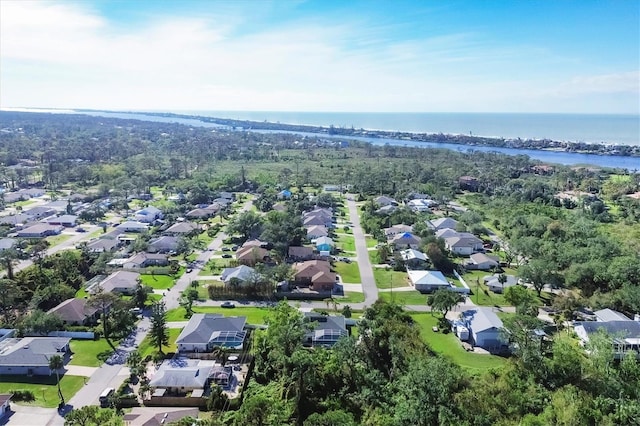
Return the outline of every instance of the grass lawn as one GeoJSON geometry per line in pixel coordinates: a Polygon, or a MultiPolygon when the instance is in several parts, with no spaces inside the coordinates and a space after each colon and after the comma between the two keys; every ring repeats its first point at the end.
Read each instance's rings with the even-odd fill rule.
{"type": "Polygon", "coordinates": [[[139,276],[143,285],[149,286],[156,290],[162,290],[170,288],[174,285],[175,280],[174,280],[173,276],[165,275],[161,275],[143,274],[139,276]]]}
{"type": "Polygon", "coordinates": [[[220,275],[224,268],[228,267],[231,259],[217,258],[212,258],[206,263],[204,268],[197,274],[200,276],[205,276],[220,275]]]}
{"type": "Polygon", "coordinates": [[[360,303],[365,301],[364,293],[360,292],[345,292],[345,296],[343,297],[338,296],[334,298],[343,306],[346,305],[350,303],[360,303]]]}
{"type": "Polygon", "coordinates": [[[76,298],[80,298],[81,299],[89,296],[89,295],[84,287],[81,287],[76,293],[74,297],[76,298]]]}
{"type": "Polygon", "coordinates": [[[381,263],[379,255],[376,249],[373,251],[368,251],[369,258],[372,265],[380,264],[381,263]]]}
{"type": "Polygon", "coordinates": [[[388,270],[384,268],[373,268],[373,272],[376,284],[377,287],[381,289],[388,289],[393,286],[394,288],[401,287],[405,287],[409,285],[408,280],[408,276],[406,272],[393,271],[392,268],[388,270]]]}
{"type": "MultiPolygon", "coordinates": [[[[261,307],[237,307],[232,309],[209,306],[194,306],[192,310],[196,313],[218,313],[227,316],[247,316],[247,323],[252,324],[264,324],[264,318],[271,308],[261,307]]],[[[182,307],[167,311],[167,321],[185,321],[185,311],[182,307]]]]}
{"type": "Polygon", "coordinates": [[[147,297],[147,302],[146,300],[145,306],[151,307],[153,304],[154,303],[159,301],[162,299],[162,295],[161,294],[149,293],[147,297]]]}
{"type": "Polygon", "coordinates": [[[343,262],[336,262],[335,267],[336,273],[340,275],[343,283],[361,283],[361,278],[358,265],[356,262],[347,263],[343,262]]]}
{"type": "MultiPolygon", "coordinates": [[[[102,365],[104,361],[113,351],[105,339],[98,340],[71,340],[70,345],[73,357],[69,364],[74,365],[93,367],[98,367],[102,365]]],[[[115,345],[118,342],[114,342],[115,345]]]]}
{"type": "Polygon", "coordinates": [[[393,298],[393,302],[402,305],[426,305],[426,301],[428,296],[417,291],[386,291],[380,292],[378,294],[379,299],[386,301],[391,301],[393,298]]]}
{"type": "Polygon", "coordinates": [[[60,235],[50,236],[45,238],[46,241],[49,242],[50,246],[52,247],[56,245],[60,244],[68,240],[72,237],[72,235],[66,234],[58,234],[60,235]]]}
{"type": "Polygon", "coordinates": [[[448,357],[454,362],[460,366],[472,372],[479,372],[491,368],[499,368],[505,364],[506,359],[493,355],[477,354],[465,351],[454,333],[445,334],[438,332],[433,332],[431,328],[437,324],[437,316],[432,316],[431,313],[415,313],[411,315],[420,328],[423,339],[433,350],[448,357]]]}
{"type": "MultiPolygon", "coordinates": [[[[36,398],[34,402],[28,403],[19,403],[22,405],[31,405],[50,408],[57,407],[59,400],[57,393],[56,376],[35,376],[31,377],[7,375],[0,375],[0,393],[9,393],[14,390],[31,390],[36,398]]],[[[86,377],[76,376],[64,375],[61,379],[61,389],[66,401],[76,394],[84,385],[86,377]]]]}
{"type": "MultiPolygon", "coordinates": [[[[179,335],[183,328],[169,328],[169,343],[167,346],[163,346],[163,353],[175,353],[177,350],[176,341],[179,335]]],[[[143,358],[148,355],[152,355],[158,351],[156,347],[152,345],[149,335],[147,335],[140,344],[138,350],[143,358]]]]}
{"type": "Polygon", "coordinates": [[[87,241],[88,240],[99,237],[99,236],[104,234],[103,230],[100,228],[88,234],[83,240],[87,241]]]}
{"type": "Polygon", "coordinates": [[[369,248],[374,248],[378,243],[379,242],[375,239],[369,236],[366,236],[366,247],[369,248]]]}
{"type": "MultiPolygon", "coordinates": [[[[483,306],[511,306],[504,298],[504,295],[490,291],[483,281],[483,277],[491,274],[485,271],[474,271],[472,272],[468,272],[463,275],[463,278],[469,286],[471,290],[470,298],[475,304],[483,306]],[[479,280],[479,288],[477,283],[479,280]]],[[[554,295],[548,293],[542,292],[539,298],[536,291],[530,290],[540,305],[550,305],[553,301],[554,295]]],[[[509,269],[505,269],[505,273],[510,274],[514,274],[514,270],[509,269]]]]}
{"type": "Polygon", "coordinates": [[[356,251],[355,246],[355,239],[353,236],[349,235],[342,234],[337,236],[337,247],[347,252],[354,252],[356,251]]]}

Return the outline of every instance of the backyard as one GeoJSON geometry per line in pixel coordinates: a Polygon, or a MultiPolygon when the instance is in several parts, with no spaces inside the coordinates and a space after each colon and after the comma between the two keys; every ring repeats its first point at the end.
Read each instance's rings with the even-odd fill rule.
{"type": "Polygon", "coordinates": [[[155,290],[163,290],[171,288],[174,284],[175,280],[173,276],[167,275],[145,274],[141,274],[140,279],[143,285],[152,287],[155,290]]]}
{"type": "MultiPolygon", "coordinates": [[[[0,394],[5,394],[17,390],[29,390],[33,392],[36,401],[28,403],[19,402],[22,405],[31,405],[50,408],[57,407],[59,400],[57,393],[56,379],[56,375],[46,376],[33,376],[29,377],[25,376],[0,375],[0,394]]],[[[67,401],[85,384],[86,377],[76,376],[64,375],[61,379],[60,383],[62,392],[67,401]]]]}
{"type": "MultiPolygon", "coordinates": [[[[70,343],[71,350],[73,353],[73,357],[69,364],[74,365],[93,367],[100,367],[106,359],[110,356],[113,350],[106,340],[107,339],[91,340],[81,340],[73,339],[70,343]]],[[[117,342],[112,342],[116,345],[117,345],[117,342]]]]}
{"type": "Polygon", "coordinates": [[[431,328],[437,325],[438,317],[434,316],[430,313],[413,313],[411,315],[420,328],[423,339],[429,346],[432,350],[449,358],[458,365],[471,372],[480,372],[487,369],[502,367],[505,363],[507,359],[497,356],[468,352],[462,347],[460,342],[454,333],[443,334],[442,332],[434,332],[431,328]]]}

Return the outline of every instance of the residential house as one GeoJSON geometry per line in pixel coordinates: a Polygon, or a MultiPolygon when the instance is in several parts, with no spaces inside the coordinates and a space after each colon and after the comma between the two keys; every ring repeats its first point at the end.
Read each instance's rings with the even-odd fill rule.
{"type": "Polygon", "coordinates": [[[401,257],[405,263],[405,265],[411,269],[422,269],[426,267],[429,263],[429,259],[427,255],[417,250],[413,249],[407,249],[400,252],[401,257]]]}
{"type": "Polygon", "coordinates": [[[148,253],[142,252],[136,254],[128,259],[123,265],[123,269],[140,269],[149,267],[154,266],[165,266],[169,265],[169,260],[165,254],[157,253],[148,253]]]}
{"type": "Polygon", "coordinates": [[[234,280],[241,285],[245,283],[248,280],[252,279],[257,273],[255,269],[245,265],[241,265],[233,268],[227,268],[223,269],[221,276],[221,280],[227,285],[231,284],[234,280]]]}
{"type": "Polygon", "coordinates": [[[99,286],[104,292],[108,293],[110,292],[128,295],[132,295],[135,291],[138,285],[140,276],[138,273],[129,271],[117,271],[108,276],[105,280],[100,283],[99,286]]]}
{"type": "Polygon", "coordinates": [[[411,233],[413,232],[413,226],[402,224],[398,224],[392,226],[388,228],[384,228],[384,233],[387,239],[389,239],[398,234],[411,233]]]}
{"type": "Polygon", "coordinates": [[[99,317],[98,309],[87,304],[87,299],[70,298],[64,301],[48,311],[47,313],[56,315],[67,325],[86,325],[95,324],[99,317]]]}
{"type": "Polygon", "coordinates": [[[376,210],[375,213],[383,215],[389,215],[395,212],[398,208],[397,206],[391,205],[386,205],[388,206],[384,206],[376,210]]]}
{"type": "Polygon", "coordinates": [[[318,291],[331,291],[337,282],[337,277],[335,273],[331,272],[331,266],[329,262],[321,260],[312,260],[294,264],[294,281],[300,285],[307,285],[312,289],[318,291]]]}
{"type": "Polygon", "coordinates": [[[326,255],[330,254],[331,251],[334,246],[334,243],[332,239],[328,237],[320,237],[315,240],[315,244],[316,248],[320,253],[322,255],[326,255]]]}
{"type": "Polygon", "coordinates": [[[435,231],[435,236],[438,238],[444,239],[457,236],[460,234],[455,229],[449,228],[442,228],[435,231]]]}
{"type": "Polygon", "coordinates": [[[326,227],[322,225],[314,225],[307,227],[307,237],[312,241],[318,238],[323,237],[327,237],[329,233],[326,227]]]}
{"type": "Polygon", "coordinates": [[[38,223],[28,227],[17,232],[17,237],[24,238],[44,238],[48,236],[57,235],[61,233],[63,229],[63,226],[58,226],[50,225],[46,223],[38,223]]]}
{"type": "Polygon", "coordinates": [[[409,209],[415,212],[431,212],[431,207],[433,203],[431,200],[419,199],[415,199],[408,201],[406,204],[409,209]]]}
{"type": "Polygon", "coordinates": [[[219,194],[219,197],[222,198],[232,201],[235,199],[235,195],[233,193],[225,191],[221,191],[219,194]]]}
{"type": "Polygon", "coordinates": [[[13,395],[14,394],[0,394],[0,419],[2,419],[4,415],[10,411],[10,401],[13,395]]]}
{"type": "Polygon", "coordinates": [[[0,224],[4,225],[8,225],[15,226],[23,224],[31,220],[31,217],[23,213],[20,214],[19,214],[4,216],[0,217],[0,224]]]}
{"type": "Polygon", "coordinates": [[[45,221],[50,225],[57,225],[65,227],[72,227],[76,226],[77,216],[73,215],[60,215],[62,216],[57,216],[50,218],[45,221]]]}
{"type": "Polygon", "coordinates": [[[625,315],[617,311],[606,308],[607,309],[602,309],[594,312],[595,318],[596,316],[596,321],[602,322],[619,321],[628,321],[632,320],[625,315]]]}
{"type": "Polygon", "coordinates": [[[157,389],[163,389],[168,393],[174,395],[182,395],[195,390],[203,390],[209,388],[210,377],[213,364],[211,361],[203,361],[195,359],[190,359],[181,357],[177,357],[163,361],[151,379],[149,385],[154,392],[157,389]]]}
{"type": "Polygon", "coordinates": [[[595,334],[603,332],[609,335],[614,349],[614,357],[619,358],[625,353],[632,351],[640,354],[640,321],[628,320],[615,320],[611,321],[598,321],[576,322],[574,325],[574,330],[584,346],[589,342],[591,337],[595,334]]]}
{"type": "Polygon", "coordinates": [[[220,208],[224,208],[231,204],[232,202],[231,200],[224,198],[221,197],[214,199],[210,205],[206,208],[213,208],[219,210],[220,208]],[[211,207],[217,204],[220,207],[211,207]]]}
{"type": "Polygon", "coordinates": [[[30,337],[26,337],[21,339],[15,338],[3,339],[0,351],[0,375],[49,375],[53,372],[49,369],[49,358],[54,355],[59,355],[63,358],[64,362],[68,362],[69,358],[69,346],[70,338],[30,337]]]}
{"type": "Polygon", "coordinates": [[[422,293],[428,293],[433,292],[439,289],[448,289],[452,287],[445,276],[440,271],[422,270],[409,270],[407,272],[409,280],[416,290],[420,291],[422,293]]]}
{"type": "Polygon", "coordinates": [[[42,206],[37,206],[22,212],[33,220],[37,220],[51,216],[56,214],[56,210],[48,207],[42,206]]]}
{"type": "Polygon", "coordinates": [[[456,229],[458,222],[454,219],[446,217],[432,220],[427,220],[427,226],[431,229],[435,231],[446,228],[456,229]]]}
{"type": "Polygon", "coordinates": [[[52,201],[45,204],[42,206],[55,210],[57,214],[72,213],[79,209],[80,205],[76,203],[71,205],[70,202],[66,200],[55,200],[57,201],[52,201]],[[70,211],[67,210],[70,209],[70,211]]]}
{"type": "Polygon", "coordinates": [[[445,238],[445,247],[451,252],[458,255],[470,255],[476,252],[483,250],[483,241],[472,234],[468,233],[460,233],[456,236],[445,238]]]}
{"type": "Polygon", "coordinates": [[[239,263],[252,266],[259,262],[265,262],[269,257],[269,251],[259,246],[244,246],[236,251],[235,255],[238,262],[239,263]]]}
{"type": "Polygon", "coordinates": [[[120,239],[104,237],[88,242],[86,246],[87,250],[92,253],[96,253],[111,252],[116,251],[120,243],[120,239]]]}
{"type": "Polygon", "coordinates": [[[312,324],[313,329],[305,334],[304,341],[304,345],[315,347],[319,346],[326,347],[331,347],[335,345],[340,338],[349,336],[346,326],[345,317],[341,315],[324,315],[313,312],[304,312],[304,321],[312,324]]]}
{"type": "Polygon", "coordinates": [[[258,247],[267,249],[270,243],[261,241],[258,239],[249,239],[242,244],[242,248],[253,247],[258,247]]]}
{"type": "Polygon", "coordinates": [[[469,331],[469,340],[474,345],[485,349],[491,352],[501,352],[505,351],[508,345],[506,340],[503,336],[503,323],[493,310],[493,308],[487,307],[478,307],[466,311],[461,314],[461,320],[464,325],[469,331]]]}
{"type": "Polygon", "coordinates": [[[402,234],[398,234],[394,235],[390,241],[390,244],[393,245],[396,250],[409,249],[416,249],[420,246],[421,242],[421,238],[416,236],[408,232],[402,234]]]}
{"type": "Polygon", "coordinates": [[[390,206],[388,205],[399,206],[398,202],[394,199],[389,197],[383,196],[379,196],[374,199],[374,203],[379,207],[390,206]]]}
{"type": "Polygon", "coordinates": [[[189,235],[196,234],[200,232],[200,226],[193,222],[186,221],[184,222],[177,222],[164,231],[164,235],[177,236],[184,236],[189,235]]]}
{"type": "Polygon", "coordinates": [[[218,314],[202,314],[196,313],[190,319],[188,323],[177,338],[176,342],[179,353],[192,352],[209,352],[215,347],[220,347],[236,349],[242,349],[247,334],[245,330],[246,317],[228,317],[218,314]]]}
{"type": "Polygon", "coordinates": [[[494,256],[490,256],[483,253],[475,253],[470,255],[470,258],[464,263],[464,267],[468,269],[481,270],[488,270],[499,267],[499,258],[494,256]]]}
{"type": "Polygon", "coordinates": [[[217,212],[211,209],[195,208],[186,213],[186,217],[193,219],[205,219],[213,217],[217,212]]]}
{"type": "Polygon", "coordinates": [[[311,215],[303,218],[303,227],[320,226],[324,226],[325,228],[329,228],[333,227],[333,222],[332,218],[326,218],[320,215],[311,215]]]}
{"type": "Polygon", "coordinates": [[[286,189],[281,191],[278,194],[278,198],[281,199],[290,199],[292,195],[292,191],[286,189]]]}
{"type": "Polygon", "coordinates": [[[12,249],[16,247],[18,242],[18,241],[12,238],[1,238],[0,241],[0,252],[6,250],[12,249]]]}
{"type": "Polygon", "coordinates": [[[473,191],[477,191],[479,187],[479,181],[477,178],[470,176],[461,176],[458,181],[459,183],[460,189],[465,190],[473,191]]]}
{"type": "Polygon", "coordinates": [[[314,257],[314,252],[313,248],[309,247],[299,246],[290,246],[288,252],[288,259],[291,261],[299,261],[312,260],[314,257]]]}
{"type": "Polygon", "coordinates": [[[144,232],[148,230],[148,224],[143,223],[134,221],[125,221],[117,226],[117,229],[123,232],[130,232],[135,233],[140,232],[144,232]]]}
{"type": "Polygon", "coordinates": [[[486,285],[490,291],[500,294],[504,292],[505,289],[512,287],[518,284],[518,278],[512,275],[503,274],[493,274],[493,275],[484,276],[483,280],[486,285]],[[502,284],[498,278],[502,275],[506,276],[506,281],[502,284]]]}
{"type": "Polygon", "coordinates": [[[123,420],[126,426],[164,426],[175,423],[186,417],[194,418],[198,418],[199,412],[198,408],[164,407],[160,410],[155,407],[133,407],[130,412],[124,413],[123,420]]]}
{"type": "Polygon", "coordinates": [[[160,236],[160,237],[150,240],[147,249],[148,252],[153,253],[176,253],[179,246],[180,237],[170,236],[160,236]]]}
{"type": "Polygon", "coordinates": [[[138,222],[145,223],[152,223],[159,219],[163,219],[163,214],[161,210],[153,206],[148,206],[140,210],[135,213],[135,218],[138,222]]]}

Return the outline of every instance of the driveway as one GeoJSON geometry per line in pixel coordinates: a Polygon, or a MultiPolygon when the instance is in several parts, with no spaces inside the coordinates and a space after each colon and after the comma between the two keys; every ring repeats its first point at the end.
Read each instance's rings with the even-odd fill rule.
{"type": "Polygon", "coordinates": [[[58,417],[57,409],[53,408],[45,408],[28,405],[19,405],[15,403],[11,403],[11,411],[5,416],[0,419],[0,425],[6,425],[6,424],[19,426],[40,425],[48,425],[53,416],[58,417]]]}

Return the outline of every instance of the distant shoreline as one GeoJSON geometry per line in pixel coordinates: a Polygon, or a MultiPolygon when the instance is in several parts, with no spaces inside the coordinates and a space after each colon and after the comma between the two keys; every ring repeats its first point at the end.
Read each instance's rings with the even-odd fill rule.
{"type": "Polygon", "coordinates": [[[551,139],[513,138],[505,138],[458,134],[428,133],[348,128],[343,127],[304,125],[271,122],[220,118],[194,115],[160,112],[145,112],[117,111],[86,109],[74,109],[75,112],[84,113],[97,112],[108,113],[131,114],[170,118],[197,120],[202,122],[224,126],[237,130],[259,130],[301,132],[322,135],[349,137],[385,138],[401,141],[445,143],[469,146],[478,146],[537,150],[608,156],[640,157],[640,146],[634,145],[557,141],[551,139]]]}
{"type": "MultiPolygon", "coordinates": [[[[52,113],[59,113],[66,114],[73,113],[84,114],[99,113],[159,117],[167,119],[174,119],[193,120],[211,125],[225,127],[235,130],[249,130],[274,132],[281,131],[313,134],[320,136],[324,135],[333,137],[383,139],[411,142],[424,142],[434,144],[451,144],[470,147],[479,147],[521,149],[540,151],[598,155],[601,156],[640,157],[640,145],[631,145],[608,143],[599,143],[560,141],[546,138],[512,138],[446,133],[435,133],[381,130],[302,124],[290,124],[278,122],[235,119],[213,117],[194,114],[183,114],[164,112],[122,111],[95,109],[62,109],[40,108],[5,108],[6,111],[52,113]]],[[[140,119],[134,116],[130,119],[140,119]]]]}

